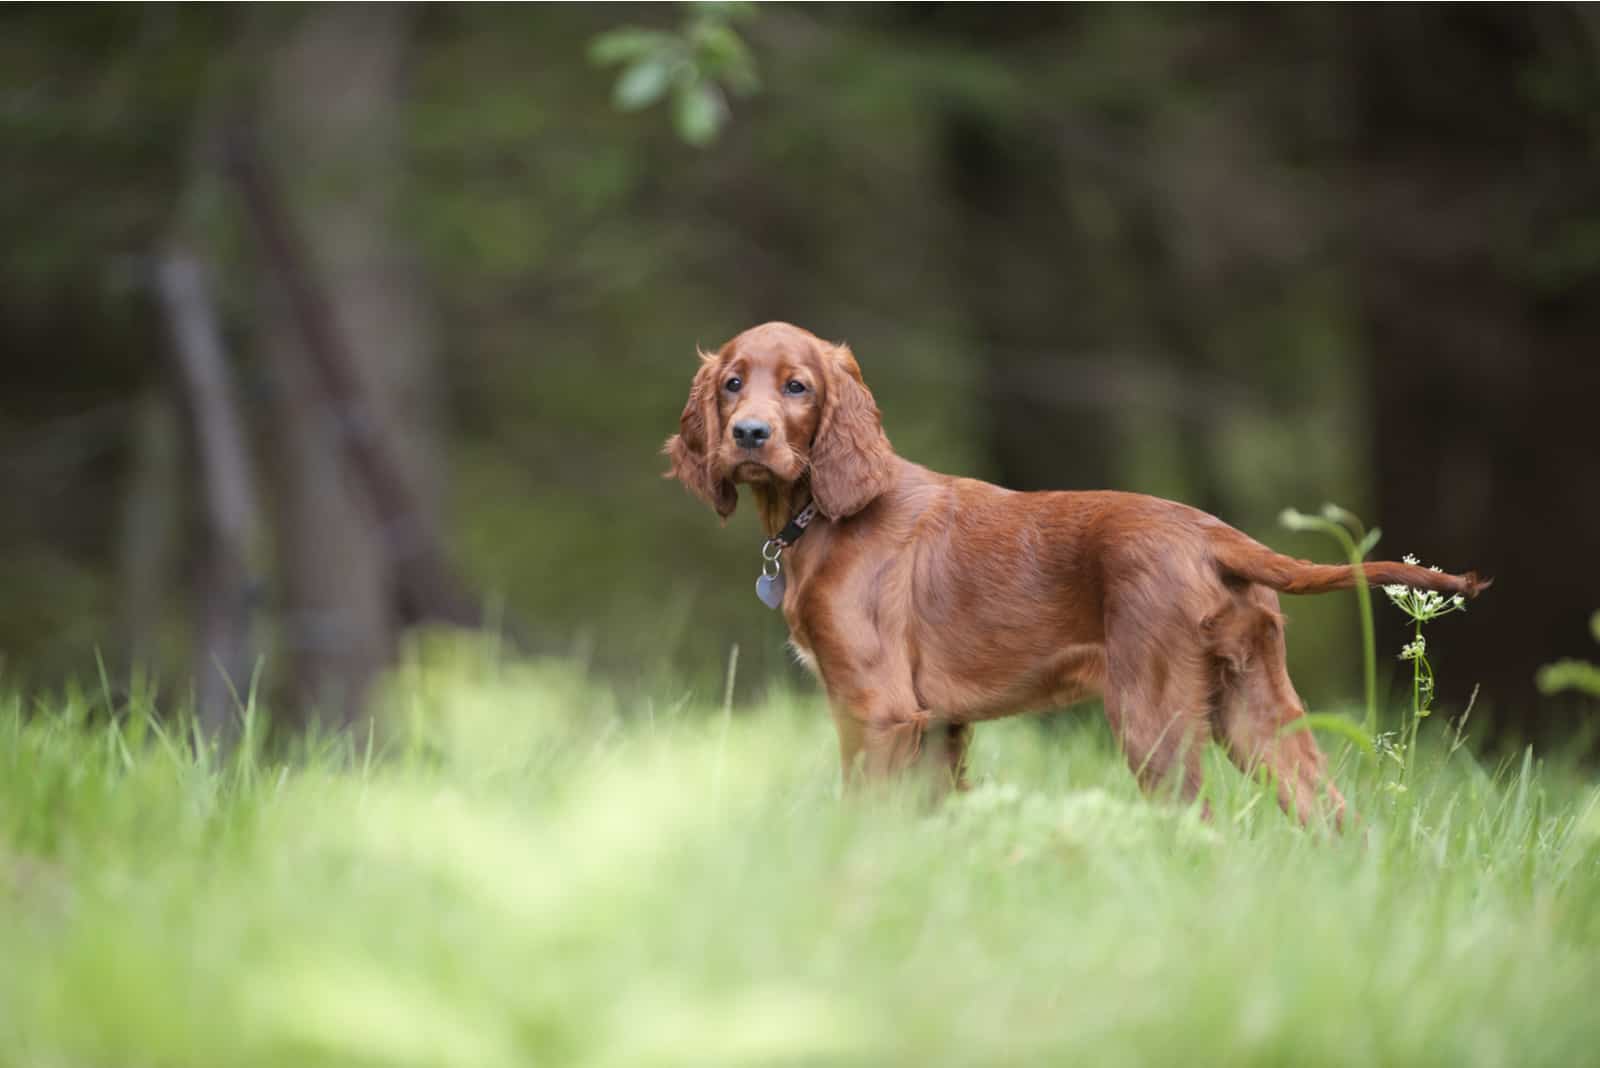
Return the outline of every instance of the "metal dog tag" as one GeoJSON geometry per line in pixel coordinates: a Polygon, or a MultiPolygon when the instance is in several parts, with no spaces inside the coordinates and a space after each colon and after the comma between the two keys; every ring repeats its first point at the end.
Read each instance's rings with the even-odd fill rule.
{"type": "Polygon", "coordinates": [[[756,583],[757,597],[770,609],[778,609],[782,603],[785,587],[785,581],[782,574],[781,556],[787,544],[778,536],[767,540],[762,547],[762,572],[756,583]]]}
{"type": "Polygon", "coordinates": [[[785,587],[785,580],[781,572],[771,575],[763,574],[757,579],[756,590],[758,598],[770,609],[778,609],[782,603],[785,587]]]}

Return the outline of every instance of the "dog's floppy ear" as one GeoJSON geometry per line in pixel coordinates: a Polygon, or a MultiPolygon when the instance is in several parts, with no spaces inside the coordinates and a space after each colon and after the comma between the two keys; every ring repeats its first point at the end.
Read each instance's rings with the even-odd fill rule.
{"type": "Polygon", "coordinates": [[[857,513],[889,487],[893,477],[893,450],[881,426],[881,416],[873,398],[864,383],[858,364],[847,345],[828,346],[823,354],[825,391],[823,410],[811,450],[811,490],[821,512],[835,521],[857,513]]]}
{"type": "Polygon", "coordinates": [[[721,422],[717,396],[718,361],[716,355],[700,352],[701,365],[692,382],[689,396],[680,418],[680,432],[668,439],[662,451],[670,460],[672,469],[663,476],[677,479],[694,495],[715,509],[724,520],[734,512],[737,502],[737,491],[732,481],[726,477],[717,460],[717,445],[721,437],[721,422]]]}

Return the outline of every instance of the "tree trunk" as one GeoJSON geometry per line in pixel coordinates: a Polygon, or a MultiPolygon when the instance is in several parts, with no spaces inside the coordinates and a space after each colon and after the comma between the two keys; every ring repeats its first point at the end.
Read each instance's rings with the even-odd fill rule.
{"type": "Polygon", "coordinates": [[[121,614],[119,646],[126,656],[125,668],[135,673],[153,666],[159,655],[159,634],[165,615],[167,593],[177,570],[178,518],[181,513],[183,459],[174,389],[165,383],[149,390],[138,402],[132,428],[131,469],[124,494],[118,542],[121,614]]]}
{"type": "Polygon", "coordinates": [[[198,463],[202,511],[205,518],[204,557],[199,574],[200,609],[192,657],[197,715],[208,736],[227,744],[236,736],[241,703],[245,700],[253,667],[252,620],[253,583],[250,574],[250,542],[256,523],[254,482],[246,452],[244,425],[235,404],[218,322],[200,261],[179,246],[165,251],[158,265],[158,289],[171,334],[173,361],[198,463]]]}
{"type": "Polygon", "coordinates": [[[395,226],[404,163],[400,132],[403,62],[411,15],[403,8],[381,6],[308,8],[272,61],[262,111],[265,153],[280,178],[284,220],[303,238],[304,264],[288,263],[268,247],[262,297],[265,363],[270,377],[268,442],[277,507],[275,520],[284,602],[283,634],[294,668],[301,708],[333,725],[361,719],[369,686],[392,655],[403,619],[393,542],[367,476],[353,460],[349,437],[383,435],[396,478],[431,526],[438,481],[428,328],[415,269],[407,258],[395,226]],[[330,315],[357,405],[329,390],[325,351],[312,351],[320,340],[307,332],[306,288],[330,315]]]}

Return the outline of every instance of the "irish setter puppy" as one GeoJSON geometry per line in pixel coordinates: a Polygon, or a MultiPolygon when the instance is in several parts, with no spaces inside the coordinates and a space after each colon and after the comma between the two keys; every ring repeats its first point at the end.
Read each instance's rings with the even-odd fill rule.
{"type": "MultiPolygon", "coordinates": [[[[735,510],[738,484],[748,485],[768,537],[762,599],[781,604],[796,654],[821,678],[836,722],[845,778],[890,776],[927,758],[959,787],[974,722],[1099,696],[1131,766],[1146,791],[1170,780],[1190,800],[1201,786],[1203,742],[1215,737],[1243,770],[1271,769],[1283,807],[1305,821],[1324,799],[1337,820],[1344,805],[1311,732],[1281,730],[1305,712],[1288,676],[1278,593],[1319,593],[1353,586],[1351,567],[1318,565],[1280,555],[1209,515],[1180,503],[1124,492],[1014,492],[976,480],[938,474],[896,455],[881,427],[880,414],[850,350],[776,321],[752,328],[701,359],[677,433],[665,443],[672,476],[725,518],[735,510]]],[[[1369,562],[1366,580],[1474,597],[1487,582],[1400,563],[1369,562]]]]}

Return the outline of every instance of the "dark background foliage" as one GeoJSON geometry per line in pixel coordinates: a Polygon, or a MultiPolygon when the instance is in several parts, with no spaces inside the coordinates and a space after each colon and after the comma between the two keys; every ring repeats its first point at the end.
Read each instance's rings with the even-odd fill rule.
{"type": "MultiPolygon", "coordinates": [[[[1600,16],[1585,6],[1006,7],[913,4],[719,9],[658,6],[398,7],[9,6],[0,12],[0,591],[0,650],[7,674],[37,685],[92,671],[97,649],[117,679],[136,666],[178,694],[260,662],[271,704],[288,721],[314,707],[346,717],[410,630],[436,621],[510,621],[530,648],[575,655],[623,684],[715,686],[732,644],[741,645],[740,691],[790,677],[781,624],[751,597],[759,536],[747,507],[724,528],[658,474],[700,346],[713,347],[751,323],[783,318],[854,346],[898,450],[931,466],[1024,488],[1117,487],[1185,499],[1296,555],[1332,558],[1332,545],[1275,527],[1278,510],[1335,499],[1386,530],[1378,553],[1495,575],[1494,591],[1433,635],[1443,705],[1461,707],[1475,683],[1500,730],[1565,734],[1585,722],[1580,705],[1535,691],[1539,664],[1592,651],[1584,622],[1600,600],[1592,553],[1600,523],[1600,356],[1600,16]],[[699,17],[727,25],[753,56],[760,91],[728,95],[719,137],[690,136],[672,99],[635,111],[613,106],[618,70],[590,61],[594,39],[626,25],[676,31],[699,17]],[[182,323],[214,324],[212,353],[174,343],[182,323]],[[204,287],[163,289],[189,267],[204,287]]],[[[1352,599],[1290,601],[1292,668],[1313,707],[1358,693],[1352,599]]],[[[1383,650],[1401,643],[1398,615],[1379,605],[1383,650]]]]}

